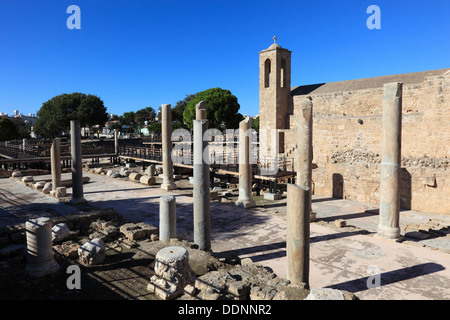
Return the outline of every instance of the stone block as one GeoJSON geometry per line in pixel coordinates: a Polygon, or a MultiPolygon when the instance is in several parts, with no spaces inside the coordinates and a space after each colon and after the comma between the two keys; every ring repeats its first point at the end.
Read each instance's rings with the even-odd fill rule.
{"type": "Polygon", "coordinates": [[[65,239],[69,236],[70,232],[70,231],[66,224],[64,223],[59,223],[52,227],[52,241],[55,242],[59,242],[65,239]]]}
{"type": "Polygon", "coordinates": [[[34,182],[34,180],[33,176],[26,176],[22,178],[22,182],[26,183],[29,182],[34,182]]]}
{"type": "Polygon", "coordinates": [[[216,191],[210,191],[210,200],[217,200],[218,198],[218,192],[216,191]]]}
{"type": "Polygon", "coordinates": [[[37,189],[41,189],[45,186],[46,182],[44,181],[37,181],[39,182],[35,182],[34,187],[37,189]]]}
{"type": "Polygon", "coordinates": [[[312,288],[309,294],[304,300],[345,300],[344,294],[339,290],[335,289],[327,288],[312,288]]]}
{"type": "Polygon", "coordinates": [[[106,246],[104,242],[100,238],[95,238],[78,248],[78,254],[80,263],[86,266],[91,266],[101,264],[104,260],[106,256],[106,246]]]}
{"type": "Polygon", "coordinates": [[[12,177],[23,177],[23,173],[20,171],[15,171],[12,173],[12,177]]]}
{"type": "Polygon", "coordinates": [[[269,200],[278,200],[282,198],[282,195],[277,193],[271,193],[265,192],[264,195],[264,199],[269,200]]]}
{"type": "Polygon", "coordinates": [[[66,187],[58,187],[57,189],[56,187],[55,193],[55,197],[59,198],[60,197],[65,197],[67,194],[66,187]]]}
{"type": "Polygon", "coordinates": [[[123,225],[122,225],[119,230],[123,234],[130,240],[137,241],[135,240],[140,240],[145,238],[149,238],[154,234],[158,234],[158,229],[155,227],[151,225],[144,223],[136,223],[138,224],[131,223],[127,223],[123,225]]]}
{"type": "Polygon", "coordinates": [[[156,179],[153,177],[151,177],[147,175],[142,175],[144,176],[141,176],[139,180],[141,184],[148,185],[152,185],[156,183],[156,179]]]}
{"type": "Polygon", "coordinates": [[[338,219],[334,221],[335,225],[340,228],[341,228],[346,226],[346,221],[342,219],[338,219]]]}
{"type": "Polygon", "coordinates": [[[134,172],[132,173],[130,173],[129,176],[128,176],[131,181],[140,181],[140,179],[142,176],[141,174],[134,172]]]}
{"type": "Polygon", "coordinates": [[[147,290],[164,300],[170,300],[176,298],[184,293],[184,289],[187,285],[191,285],[194,281],[195,276],[189,264],[189,257],[188,252],[185,248],[176,246],[172,246],[161,249],[155,257],[155,275],[151,277],[147,290]]]}
{"type": "Polygon", "coordinates": [[[43,193],[45,194],[49,194],[53,187],[51,182],[47,182],[44,186],[42,190],[43,193]]]}

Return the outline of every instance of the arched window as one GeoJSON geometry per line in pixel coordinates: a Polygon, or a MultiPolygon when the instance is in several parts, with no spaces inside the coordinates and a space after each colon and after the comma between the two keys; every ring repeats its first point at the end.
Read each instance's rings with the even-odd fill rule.
{"type": "Polygon", "coordinates": [[[280,78],[281,87],[285,87],[286,85],[286,60],[284,59],[281,60],[280,78]]]}
{"type": "Polygon", "coordinates": [[[265,70],[264,81],[264,87],[267,88],[270,86],[270,79],[271,67],[271,63],[270,59],[266,59],[265,62],[265,67],[264,65],[265,70]]]}

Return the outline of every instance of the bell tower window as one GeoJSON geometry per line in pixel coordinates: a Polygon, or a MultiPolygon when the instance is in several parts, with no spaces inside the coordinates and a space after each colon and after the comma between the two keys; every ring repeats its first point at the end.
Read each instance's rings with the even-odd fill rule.
{"type": "Polygon", "coordinates": [[[271,61],[270,59],[266,59],[265,62],[265,67],[264,65],[265,70],[264,77],[264,87],[266,88],[270,87],[270,83],[271,65],[271,61]]]}
{"type": "Polygon", "coordinates": [[[280,77],[280,82],[282,88],[286,87],[286,60],[284,59],[281,60],[280,77]]]}

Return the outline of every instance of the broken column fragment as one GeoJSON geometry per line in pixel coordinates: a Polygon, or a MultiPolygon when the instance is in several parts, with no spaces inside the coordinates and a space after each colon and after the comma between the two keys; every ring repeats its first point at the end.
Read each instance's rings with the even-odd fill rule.
{"type": "Polygon", "coordinates": [[[255,206],[255,202],[252,198],[252,166],[250,161],[250,157],[252,118],[248,117],[239,123],[239,195],[238,199],[235,204],[245,208],[249,208],[255,206]]]}
{"type": "Polygon", "coordinates": [[[39,217],[41,218],[30,219],[25,223],[27,244],[27,253],[28,263],[26,267],[26,271],[33,276],[40,277],[55,272],[59,270],[59,265],[54,259],[52,248],[52,222],[50,218],[44,217],[39,217]]]}
{"type": "Polygon", "coordinates": [[[160,212],[159,233],[159,237],[160,241],[168,242],[171,238],[175,238],[177,234],[176,227],[176,200],[174,196],[162,196],[160,199],[160,212]]]}
{"type": "Polygon", "coordinates": [[[55,138],[51,146],[51,166],[52,186],[52,190],[56,190],[56,188],[61,187],[61,169],[60,148],[60,140],[59,138],[55,138]]]}
{"type": "Polygon", "coordinates": [[[71,148],[71,159],[72,181],[72,198],[71,202],[76,203],[82,203],[87,201],[84,199],[83,190],[82,161],[81,136],[80,125],[79,120],[70,120],[71,148]]]}
{"type": "Polygon", "coordinates": [[[151,277],[147,290],[164,300],[171,300],[176,298],[184,293],[183,289],[188,285],[194,283],[195,279],[194,273],[189,264],[189,258],[188,251],[182,247],[172,246],[160,250],[155,257],[155,275],[151,277]]]}
{"type": "Polygon", "coordinates": [[[287,271],[287,279],[295,284],[305,283],[308,289],[309,284],[309,270],[310,230],[310,209],[308,201],[309,195],[309,190],[301,186],[291,184],[287,184],[287,235],[286,239],[287,271]]]}

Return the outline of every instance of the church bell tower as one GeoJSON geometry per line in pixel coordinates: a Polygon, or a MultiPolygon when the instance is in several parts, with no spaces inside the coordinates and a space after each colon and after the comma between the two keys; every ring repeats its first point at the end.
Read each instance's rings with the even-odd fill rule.
{"type": "MultiPolygon", "coordinates": [[[[287,117],[291,88],[291,51],[283,48],[275,42],[278,38],[274,37],[274,43],[268,48],[259,52],[259,95],[260,129],[287,129],[287,117]]],[[[278,152],[284,152],[284,132],[279,132],[279,147],[278,152]]]]}

